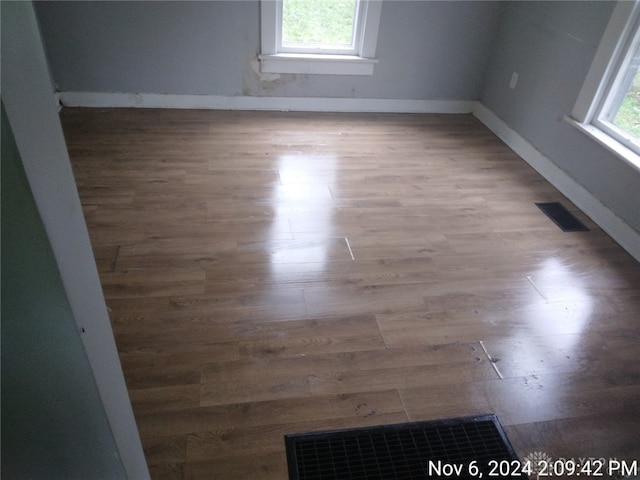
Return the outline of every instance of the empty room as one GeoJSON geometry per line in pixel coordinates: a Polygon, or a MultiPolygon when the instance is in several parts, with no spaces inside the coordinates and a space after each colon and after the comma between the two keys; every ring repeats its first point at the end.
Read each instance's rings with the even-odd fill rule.
{"type": "Polygon", "coordinates": [[[640,466],[640,7],[634,1],[218,0],[209,1],[2,1],[2,468],[5,478],[90,479],[246,479],[571,478],[636,478],[640,466]]]}

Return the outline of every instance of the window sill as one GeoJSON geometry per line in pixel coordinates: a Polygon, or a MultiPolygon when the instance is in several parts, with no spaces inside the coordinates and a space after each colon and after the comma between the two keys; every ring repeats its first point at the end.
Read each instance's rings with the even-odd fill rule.
{"type": "Polygon", "coordinates": [[[372,75],[377,59],[372,59],[355,56],[337,55],[301,54],[282,53],[270,55],[260,55],[261,71],[263,73],[319,74],[332,75],[372,75]]]}
{"type": "Polygon", "coordinates": [[[575,127],[580,131],[601,145],[625,162],[631,166],[636,170],[640,172],[640,156],[601,130],[592,125],[583,123],[567,116],[563,119],[575,127]]]}

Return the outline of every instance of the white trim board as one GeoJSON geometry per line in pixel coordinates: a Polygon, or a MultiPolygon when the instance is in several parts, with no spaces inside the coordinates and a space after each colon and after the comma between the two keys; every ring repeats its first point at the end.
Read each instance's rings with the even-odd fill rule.
{"type": "Polygon", "coordinates": [[[532,144],[510,127],[493,112],[477,101],[473,114],[508,146],[587,215],[640,263],[640,233],[634,229],[620,217],[564,171],[557,166],[547,157],[535,148],[532,144]]]}
{"type": "Polygon", "coordinates": [[[171,108],[194,109],[295,111],[336,112],[422,113],[441,113],[464,114],[473,112],[475,102],[471,100],[433,100],[350,98],[287,97],[194,95],[145,94],[127,93],[75,92],[58,92],[57,96],[60,103],[67,107],[142,108],[171,108]]]}

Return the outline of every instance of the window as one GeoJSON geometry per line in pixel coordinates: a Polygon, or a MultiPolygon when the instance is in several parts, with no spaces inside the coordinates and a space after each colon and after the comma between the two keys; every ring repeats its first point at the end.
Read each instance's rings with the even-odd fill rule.
{"type": "Polygon", "coordinates": [[[623,1],[618,3],[613,13],[580,94],[576,105],[572,113],[573,123],[619,156],[640,168],[640,2],[623,1]]]}
{"type": "Polygon", "coordinates": [[[640,33],[637,20],[633,29],[635,33],[629,36],[629,44],[620,60],[616,75],[612,79],[611,86],[596,112],[593,124],[635,152],[640,154],[640,77],[638,73],[640,58],[639,50],[640,33]]]}
{"type": "Polygon", "coordinates": [[[262,53],[260,57],[262,72],[273,73],[342,74],[351,75],[371,75],[376,62],[375,52],[381,8],[381,0],[261,0],[262,53]]]}

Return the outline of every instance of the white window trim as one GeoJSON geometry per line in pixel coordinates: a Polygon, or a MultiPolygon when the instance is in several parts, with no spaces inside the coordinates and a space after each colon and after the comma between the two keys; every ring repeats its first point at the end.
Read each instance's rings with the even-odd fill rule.
{"type": "Polygon", "coordinates": [[[361,0],[361,4],[363,19],[362,26],[363,30],[358,55],[317,54],[309,53],[284,53],[278,52],[278,24],[277,20],[278,10],[281,6],[281,0],[261,0],[261,52],[259,56],[262,73],[322,74],[337,75],[372,75],[374,67],[378,61],[375,56],[382,4],[382,0],[361,0]]]}
{"type": "Polygon", "coordinates": [[[627,42],[640,11],[640,1],[618,1],[610,19],[570,117],[566,117],[567,121],[636,169],[640,171],[640,155],[627,147],[598,126],[597,114],[608,93],[626,49],[627,42]]]}

